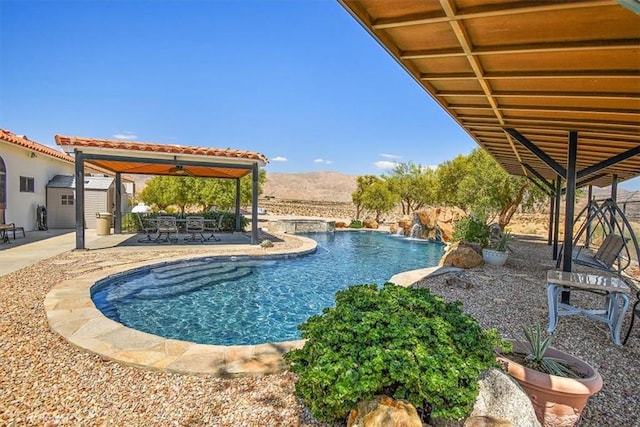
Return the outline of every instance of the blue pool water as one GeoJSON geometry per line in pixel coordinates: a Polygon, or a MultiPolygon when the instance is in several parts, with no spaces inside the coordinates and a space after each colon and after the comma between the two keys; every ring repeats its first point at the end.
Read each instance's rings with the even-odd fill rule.
{"type": "Polygon", "coordinates": [[[271,259],[242,257],[196,258],[184,261],[158,264],[114,275],[100,281],[92,287],[92,298],[97,307],[108,317],[129,327],[164,337],[208,344],[229,345],[244,345],[301,339],[296,327],[310,316],[321,313],[322,309],[333,305],[335,293],[353,284],[371,283],[382,284],[399,272],[437,265],[444,249],[441,244],[415,240],[374,232],[340,232],[307,234],[319,243],[316,253],[288,259],[271,259]]]}

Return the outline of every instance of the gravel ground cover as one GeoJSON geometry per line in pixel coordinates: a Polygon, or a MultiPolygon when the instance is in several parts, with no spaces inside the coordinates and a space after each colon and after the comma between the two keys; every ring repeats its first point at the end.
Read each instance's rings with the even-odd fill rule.
{"type": "MultiPolygon", "coordinates": [[[[72,251],[23,269],[0,278],[0,425],[147,426],[320,426],[299,403],[293,395],[295,376],[287,372],[270,376],[229,379],[191,376],[141,370],[105,360],[72,347],[62,338],[49,330],[42,303],[50,288],[60,281],[108,266],[123,265],[157,256],[157,252],[126,252],[115,249],[101,251],[72,251]]],[[[520,325],[547,321],[545,282],[546,270],[553,267],[550,248],[540,241],[521,239],[513,245],[515,250],[505,267],[485,266],[463,272],[458,278],[471,284],[469,288],[446,284],[448,275],[422,281],[418,286],[428,286],[448,299],[462,301],[466,311],[472,314],[486,327],[495,327],[507,337],[519,337],[520,325]]],[[[640,376],[640,327],[636,328],[628,344],[622,348],[613,344],[604,324],[578,316],[560,319],[556,347],[584,358],[599,369],[604,379],[604,389],[589,401],[580,426],[639,426],[640,400],[638,383],[640,376]]],[[[167,248],[162,256],[170,255],[176,248],[167,248]]],[[[588,294],[572,297],[590,299],[588,294]]],[[[193,249],[181,248],[179,254],[193,249]]],[[[629,321],[629,314],[624,325],[625,332],[629,321]]]]}

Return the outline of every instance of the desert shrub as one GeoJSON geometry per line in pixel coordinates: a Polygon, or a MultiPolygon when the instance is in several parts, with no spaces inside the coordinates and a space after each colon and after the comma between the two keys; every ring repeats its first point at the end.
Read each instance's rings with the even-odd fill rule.
{"type": "Polygon", "coordinates": [[[488,246],[491,233],[489,225],[486,222],[484,218],[472,215],[461,218],[456,225],[455,229],[452,236],[452,241],[463,241],[473,243],[478,243],[483,247],[488,246]]]}
{"type": "Polygon", "coordinates": [[[344,418],[350,410],[355,408],[358,401],[371,399],[379,393],[406,400],[422,410],[423,414],[440,418],[461,419],[471,410],[478,392],[478,377],[481,372],[496,365],[494,348],[505,344],[494,330],[484,331],[476,320],[461,310],[461,303],[448,303],[442,298],[431,294],[427,288],[409,289],[387,283],[380,289],[375,285],[356,285],[337,293],[335,307],[324,309],[323,314],[311,317],[298,327],[307,341],[303,348],[290,351],[284,356],[292,371],[298,375],[295,393],[318,419],[330,421],[344,418]]]}
{"type": "Polygon", "coordinates": [[[123,231],[127,232],[136,233],[140,231],[140,225],[135,213],[126,213],[122,216],[121,223],[121,227],[123,231]]]}
{"type": "MultiPolygon", "coordinates": [[[[221,226],[221,230],[226,232],[235,230],[235,213],[227,211],[208,211],[200,214],[206,219],[217,219],[222,213],[224,216],[221,226]]],[[[241,231],[245,231],[249,221],[244,215],[240,215],[241,221],[241,231]]]]}
{"type": "Polygon", "coordinates": [[[348,226],[348,228],[350,228],[359,229],[364,227],[364,225],[362,221],[360,220],[354,219],[353,218],[348,226]]]}
{"type": "Polygon", "coordinates": [[[274,244],[271,240],[267,239],[260,241],[260,246],[263,248],[270,248],[274,246],[274,244]]]}

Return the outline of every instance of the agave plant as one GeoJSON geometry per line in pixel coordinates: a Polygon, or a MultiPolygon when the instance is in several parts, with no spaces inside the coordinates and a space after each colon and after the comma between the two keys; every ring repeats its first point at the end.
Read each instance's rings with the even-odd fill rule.
{"type": "Polygon", "coordinates": [[[551,345],[554,335],[550,334],[543,338],[542,328],[538,322],[535,326],[528,327],[523,327],[523,331],[526,339],[530,345],[531,351],[525,358],[524,364],[528,367],[549,374],[563,377],[578,378],[578,375],[571,369],[571,365],[567,361],[557,358],[545,356],[547,350],[551,345]]]}

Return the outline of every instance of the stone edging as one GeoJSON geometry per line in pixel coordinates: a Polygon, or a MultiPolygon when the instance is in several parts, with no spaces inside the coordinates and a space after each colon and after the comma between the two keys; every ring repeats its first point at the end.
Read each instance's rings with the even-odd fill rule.
{"type": "MultiPolygon", "coordinates": [[[[301,348],[305,340],[299,340],[253,345],[228,346],[200,344],[161,337],[127,327],[104,316],[95,306],[91,298],[90,289],[97,282],[109,276],[122,273],[122,266],[116,266],[61,282],[55,285],[45,298],[44,306],[50,328],[77,348],[126,365],[147,369],[197,375],[212,375],[222,377],[230,377],[276,373],[286,369],[282,355],[292,349],[301,348]]],[[[404,272],[394,275],[390,281],[402,286],[409,286],[431,274],[445,272],[435,267],[404,272]]],[[[128,271],[154,264],[217,255],[213,253],[195,256],[191,254],[180,257],[157,259],[127,265],[128,271]]],[[[311,239],[295,236],[305,241],[302,248],[294,251],[271,253],[265,258],[275,255],[298,256],[316,251],[317,243],[311,239]]]]}
{"type": "MultiPolygon", "coordinates": [[[[161,337],[129,328],[104,316],[94,305],[89,291],[97,281],[122,272],[122,266],[109,268],[61,282],[55,285],[47,295],[44,302],[45,311],[51,329],[63,337],[74,346],[104,358],[128,365],[147,369],[199,375],[210,375],[225,377],[268,374],[283,371],[286,367],[281,355],[292,349],[303,347],[303,340],[241,346],[227,346],[199,344],[161,337]]],[[[170,261],[194,258],[193,254],[175,258],[157,259],[128,265],[127,270],[170,261]]],[[[306,241],[301,249],[279,254],[300,256],[316,250],[316,242],[311,239],[301,238],[306,241]]],[[[208,256],[204,254],[196,257],[208,256]]]]}

